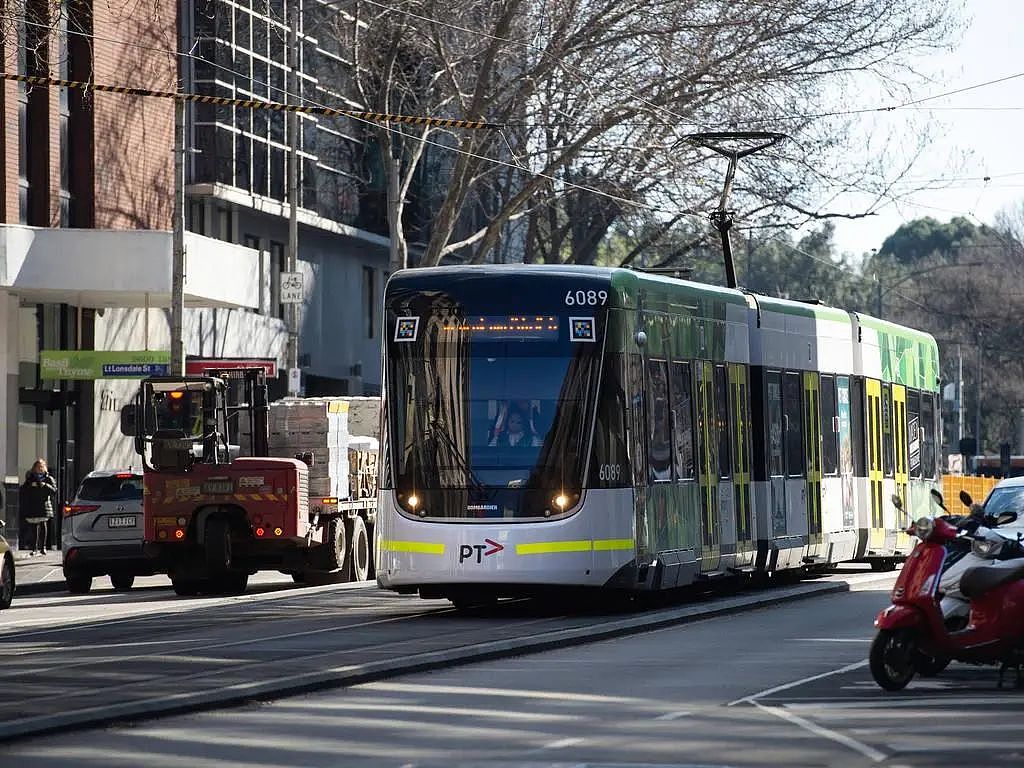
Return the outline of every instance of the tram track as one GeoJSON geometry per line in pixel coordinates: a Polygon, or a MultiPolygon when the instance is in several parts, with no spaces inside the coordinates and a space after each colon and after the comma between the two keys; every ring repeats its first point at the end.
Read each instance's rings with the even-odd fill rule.
{"type": "Polygon", "coordinates": [[[22,630],[0,634],[0,653],[7,659],[0,680],[5,690],[16,693],[0,704],[0,742],[41,733],[234,705],[393,677],[398,675],[579,644],[850,589],[851,582],[887,578],[865,573],[854,577],[837,577],[634,613],[567,611],[539,608],[526,601],[510,601],[487,613],[464,615],[447,606],[425,607],[418,598],[402,597],[368,588],[322,590],[310,595],[279,591],[276,600],[224,602],[187,611],[188,601],[174,601],[173,612],[72,626],[22,630]]]}

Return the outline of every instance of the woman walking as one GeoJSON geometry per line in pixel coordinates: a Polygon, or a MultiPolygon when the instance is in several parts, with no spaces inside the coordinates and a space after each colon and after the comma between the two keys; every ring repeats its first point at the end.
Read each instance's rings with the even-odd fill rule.
{"type": "Polygon", "coordinates": [[[21,487],[20,502],[27,522],[35,525],[36,531],[35,547],[32,552],[39,550],[41,554],[47,552],[48,538],[48,524],[54,517],[54,500],[57,494],[56,480],[49,473],[46,461],[40,457],[33,465],[21,487]]]}

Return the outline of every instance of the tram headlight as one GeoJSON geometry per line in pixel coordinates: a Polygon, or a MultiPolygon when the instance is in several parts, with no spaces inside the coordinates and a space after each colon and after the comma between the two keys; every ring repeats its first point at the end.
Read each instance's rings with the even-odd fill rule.
{"type": "Polygon", "coordinates": [[[563,511],[568,505],[570,500],[568,496],[563,493],[559,493],[553,500],[554,504],[559,510],[563,511]]]}
{"type": "Polygon", "coordinates": [[[415,510],[419,506],[420,500],[417,495],[411,494],[407,499],[407,504],[411,510],[415,510]]]}

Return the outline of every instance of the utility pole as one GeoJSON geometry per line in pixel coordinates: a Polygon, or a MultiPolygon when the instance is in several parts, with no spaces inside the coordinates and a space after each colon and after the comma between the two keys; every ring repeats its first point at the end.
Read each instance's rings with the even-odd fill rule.
{"type": "Polygon", "coordinates": [[[389,272],[392,274],[401,269],[407,268],[407,260],[400,251],[399,244],[401,231],[400,200],[400,157],[392,157],[392,161],[389,165],[388,182],[388,215],[390,244],[389,253],[389,272]]]}
{"type": "Polygon", "coordinates": [[[876,291],[876,317],[882,320],[883,308],[883,292],[880,274],[875,273],[876,291]]]}
{"type": "Polygon", "coordinates": [[[958,366],[956,399],[957,397],[957,411],[958,433],[957,431],[958,447],[964,436],[963,392],[964,388],[963,375],[963,366],[962,345],[958,343],[957,346],[958,366]]]}
{"type": "MultiPolygon", "coordinates": [[[[297,213],[299,204],[298,133],[298,115],[294,112],[286,112],[286,128],[288,143],[287,191],[289,211],[289,236],[287,254],[287,271],[293,273],[297,271],[298,230],[297,213]]],[[[290,66],[287,90],[298,95],[299,83],[298,71],[300,54],[298,46],[297,31],[299,20],[298,6],[301,0],[288,0],[288,43],[287,54],[290,66]]],[[[300,382],[294,373],[298,368],[298,303],[288,303],[286,307],[286,320],[288,332],[287,355],[287,366],[289,370],[289,394],[298,395],[300,382]]],[[[284,98],[288,101],[288,92],[284,98]]]]}
{"type": "Polygon", "coordinates": [[[977,335],[978,351],[978,363],[977,372],[976,395],[975,432],[975,436],[977,443],[977,455],[983,455],[983,451],[981,433],[981,418],[983,379],[983,369],[982,371],[983,360],[982,356],[983,350],[981,336],[977,335]]]}
{"type": "Polygon", "coordinates": [[[171,361],[170,374],[177,376],[184,375],[183,315],[184,303],[184,287],[186,275],[184,237],[184,185],[185,129],[185,102],[178,98],[175,102],[173,206],[172,221],[172,272],[170,318],[171,330],[170,355],[171,361]]]}

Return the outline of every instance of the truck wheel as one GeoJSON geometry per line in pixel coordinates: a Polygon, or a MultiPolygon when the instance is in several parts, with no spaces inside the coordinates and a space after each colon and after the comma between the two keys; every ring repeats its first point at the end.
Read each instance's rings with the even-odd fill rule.
{"type": "Polygon", "coordinates": [[[177,596],[195,596],[199,594],[202,584],[201,580],[172,577],[172,585],[177,596]]]}
{"type": "Polygon", "coordinates": [[[235,595],[245,592],[247,586],[248,574],[244,572],[229,572],[215,577],[212,581],[212,591],[218,594],[235,595]]]}
{"type": "Polygon", "coordinates": [[[349,546],[348,560],[351,567],[346,569],[352,581],[363,581],[367,580],[370,564],[370,551],[369,538],[364,520],[357,516],[346,521],[346,531],[348,536],[349,546]]]}
{"type": "Polygon", "coordinates": [[[110,577],[111,582],[115,590],[120,591],[126,591],[131,589],[133,585],[135,576],[131,574],[111,574],[110,577]]]}
{"type": "Polygon", "coordinates": [[[70,593],[75,594],[86,594],[91,590],[92,578],[90,575],[65,569],[64,574],[67,588],[70,593]]]}
{"type": "Polygon", "coordinates": [[[291,575],[294,583],[299,584],[305,584],[307,581],[306,572],[292,572],[291,575]]]}
{"type": "Polygon", "coordinates": [[[0,610],[9,608],[13,599],[16,585],[14,564],[10,556],[5,555],[3,559],[2,570],[2,574],[0,574],[0,610]]]}
{"type": "Polygon", "coordinates": [[[226,571],[231,567],[232,558],[231,545],[231,531],[229,521],[222,518],[212,517],[206,521],[204,546],[207,569],[215,573],[226,571]]]}
{"type": "Polygon", "coordinates": [[[333,571],[342,568],[345,564],[347,551],[346,528],[344,520],[340,517],[332,517],[327,523],[325,529],[324,540],[320,547],[323,554],[321,561],[324,571],[333,571]]]}

